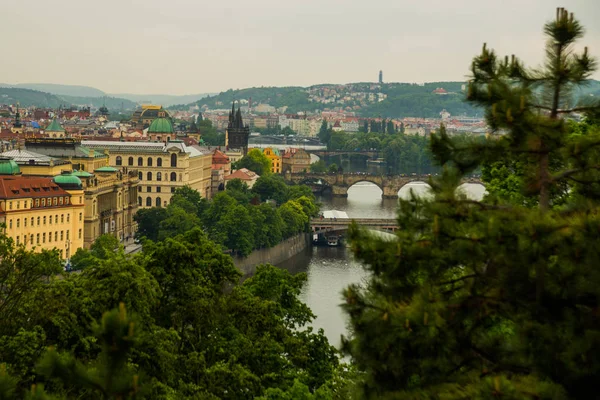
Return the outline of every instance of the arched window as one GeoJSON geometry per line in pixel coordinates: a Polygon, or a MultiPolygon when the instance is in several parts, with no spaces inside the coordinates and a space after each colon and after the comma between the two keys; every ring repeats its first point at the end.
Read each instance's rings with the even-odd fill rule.
{"type": "Polygon", "coordinates": [[[151,207],[152,205],[152,201],[150,197],[147,197],[146,200],[146,206],[151,207]]]}
{"type": "Polygon", "coordinates": [[[140,157],[138,159],[138,166],[143,166],[143,159],[144,158],[140,157]]]}
{"type": "Polygon", "coordinates": [[[175,172],[171,172],[170,177],[170,181],[174,181],[172,182],[176,181],[177,177],[175,172]]]}
{"type": "Polygon", "coordinates": [[[152,172],[148,172],[147,175],[147,180],[150,181],[152,180],[152,172]]]}
{"type": "Polygon", "coordinates": [[[159,181],[161,181],[162,180],[162,176],[161,172],[157,172],[156,176],[156,180],[159,181]]]}
{"type": "Polygon", "coordinates": [[[157,161],[157,165],[158,167],[162,167],[162,158],[158,158],[157,161]]]}
{"type": "Polygon", "coordinates": [[[157,197],[155,201],[156,207],[161,207],[161,201],[160,197],[157,197]]]}
{"type": "Polygon", "coordinates": [[[138,202],[139,206],[142,206],[142,197],[140,197],[142,196],[138,197],[138,202]]]}
{"type": "Polygon", "coordinates": [[[154,165],[153,164],[153,161],[151,157],[148,157],[147,161],[147,165],[150,166],[154,165]]]}
{"type": "Polygon", "coordinates": [[[116,164],[117,166],[121,166],[122,164],[122,158],[121,156],[117,156],[116,159],[116,164]]]}
{"type": "Polygon", "coordinates": [[[143,178],[143,174],[140,170],[140,172],[138,172],[138,176],[139,180],[142,180],[143,178]]]}
{"type": "Polygon", "coordinates": [[[128,160],[128,164],[129,166],[133,166],[134,165],[134,161],[133,157],[129,157],[128,160]]]}
{"type": "Polygon", "coordinates": [[[171,167],[177,167],[177,154],[173,153],[172,155],[171,153],[171,167]]]}

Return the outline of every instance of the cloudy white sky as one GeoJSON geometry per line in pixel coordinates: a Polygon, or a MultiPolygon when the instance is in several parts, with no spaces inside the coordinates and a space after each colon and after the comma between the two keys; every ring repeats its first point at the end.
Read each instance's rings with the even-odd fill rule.
{"type": "Polygon", "coordinates": [[[4,40],[4,56],[0,68],[0,82],[11,83],[42,82],[93,86],[108,92],[183,94],[220,91],[251,86],[281,86],[376,81],[379,69],[384,70],[384,81],[419,82],[465,79],[471,59],[485,42],[501,54],[514,53],[530,64],[540,63],[543,55],[542,25],[554,16],[556,6],[562,6],[575,13],[586,28],[586,35],[583,41],[595,56],[600,56],[600,0],[363,0],[112,0],[92,1],[70,0],[20,0],[3,2],[0,33],[4,40]]]}

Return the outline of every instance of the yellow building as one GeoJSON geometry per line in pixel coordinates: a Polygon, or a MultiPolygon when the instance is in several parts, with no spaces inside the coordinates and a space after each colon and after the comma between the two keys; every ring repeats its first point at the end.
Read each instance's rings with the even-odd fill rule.
{"type": "Polygon", "coordinates": [[[68,259],[83,245],[83,228],[84,196],[80,180],[70,175],[52,178],[46,177],[28,177],[20,175],[19,166],[12,160],[0,162],[0,223],[5,224],[5,233],[19,245],[23,245],[28,249],[50,249],[57,248],[60,252],[62,257],[68,259]]]}
{"type": "Polygon", "coordinates": [[[138,209],[137,197],[139,184],[138,171],[124,167],[120,169],[112,167],[102,167],[91,173],[84,171],[75,171],[71,174],[81,179],[85,197],[84,228],[84,247],[88,249],[100,235],[107,234],[113,235],[121,241],[126,243],[132,240],[137,229],[137,225],[133,218],[138,209]]]}
{"type": "Polygon", "coordinates": [[[71,174],[79,179],[85,194],[84,229],[84,247],[89,248],[94,241],[102,234],[110,234],[125,242],[133,239],[137,226],[133,217],[138,208],[137,196],[139,179],[137,170],[119,170],[108,166],[108,155],[85,148],[81,148],[80,143],[74,148],[74,142],[70,139],[56,139],[36,143],[40,149],[56,154],[62,154],[66,157],[77,161],[79,166],[94,171],[74,170],[70,160],[52,157],[27,150],[12,150],[0,154],[0,160],[8,158],[17,163],[23,175],[52,177],[57,175],[62,179],[71,174]],[[94,169],[94,165],[102,166],[94,169]]]}
{"type": "Polygon", "coordinates": [[[137,198],[139,206],[146,207],[166,207],[170,202],[172,194],[176,188],[187,185],[196,190],[205,198],[210,198],[212,154],[191,146],[187,146],[179,140],[173,140],[166,143],[146,142],[89,141],[84,141],[83,145],[92,149],[104,150],[108,152],[110,165],[117,168],[125,167],[137,170],[140,183],[137,198]]]}
{"type": "Polygon", "coordinates": [[[269,147],[263,149],[263,153],[271,162],[271,172],[279,174],[282,172],[282,158],[278,149],[269,147]]]}

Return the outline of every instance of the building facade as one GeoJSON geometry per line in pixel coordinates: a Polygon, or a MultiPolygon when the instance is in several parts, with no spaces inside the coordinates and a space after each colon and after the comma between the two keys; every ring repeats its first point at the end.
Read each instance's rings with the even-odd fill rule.
{"type": "Polygon", "coordinates": [[[271,172],[279,174],[282,173],[282,158],[278,149],[269,147],[263,149],[263,153],[271,162],[271,172]]]}
{"type": "Polygon", "coordinates": [[[46,250],[58,249],[63,259],[69,259],[84,244],[83,231],[84,195],[80,180],[74,177],[29,177],[20,175],[19,166],[12,160],[0,162],[0,223],[4,223],[6,235],[14,240],[17,245],[22,245],[29,250],[48,249],[46,250]]]}
{"type": "Polygon", "coordinates": [[[139,182],[137,197],[138,205],[145,208],[152,207],[166,207],[170,202],[172,194],[176,188],[187,185],[196,190],[205,198],[210,198],[212,154],[211,152],[203,152],[178,140],[173,140],[166,143],[146,142],[82,141],[83,145],[91,149],[106,151],[109,158],[109,165],[118,169],[124,167],[137,170],[139,182]]]}
{"type": "Polygon", "coordinates": [[[81,180],[84,193],[84,247],[89,248],[98,237],[104,234],[109,234],[124,242],[132,240],[137,229],[137,225],[133,218],[138,209],[138,196],[139,178],[137,170],[124,167],[120,169],[112,167],[102,167],[91,173],[83,171],[78,171],[71,173],[81,180]]]}
{"type": "Polygon", "coordinates": [[[289,171],[292,173],[298,173],[305,172],[309,171],[311,162],[310,155],[304,149],[298,148],[288,148],[284,153],[282,157],[282,169],[284,173],[289,171]]]}

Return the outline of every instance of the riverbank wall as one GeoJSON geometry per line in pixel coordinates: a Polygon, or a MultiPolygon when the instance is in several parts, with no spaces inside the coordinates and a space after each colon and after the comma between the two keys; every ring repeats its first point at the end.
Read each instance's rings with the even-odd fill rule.
{"type": "Polygon", "coordinates": [[[275,265],[287,260],[298,254],[310,246],[312,242],[311,235],[307,233],[302,233],[285,240],[271,248],[256,250],[245,258],[237,257],[233,258],[234,265],[245,275],[253,275],[256,271],[256,266],[268,263],[275,265]]]}

